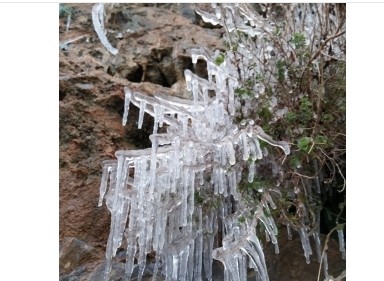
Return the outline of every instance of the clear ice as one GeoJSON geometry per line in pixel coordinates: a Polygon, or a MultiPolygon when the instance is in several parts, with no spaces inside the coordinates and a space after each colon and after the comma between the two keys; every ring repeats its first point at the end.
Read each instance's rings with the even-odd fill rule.
{"type": "MultiPolygon", "coordinates": [[[[134,268],[138,267],[138,280],[142,279],[149,253],[155,253],[154,281],[157,273],[163,274],[166,280],[212,280],[212,259],[220,260],[224,266],[225,280],[247,281],[247,267],[256,271],[256,280],[269,281],[263,248],[256,230],[259,223],[263,225],[267,239],[275,245],[275,252],[279,252],[277,240],[277,227],[270,213],[276,207],[269,189],[261,187],[262,195],[256,209],[246,205],[239,188],[242,179],[250,183],[258,178],[257,163],[268,155],[267,148],[260,148],[260,140],[281,149],[285,155],[291,153],[288,142],[274,140],[264,132],[263,128],[252,120],[235,121],[237,112],[247,113],[254,106],[246,99],[240,109],[240,103],[235,92],[247,78],[252,77],[261,69],[251,66],[253,57],[268,57],[272,48],[258,48],[253,54],[249,50],[250,39],[242,39],[236,53],[228,51],[222,64],[216,65],[213,59],[219,55],[204,48],[192,49],[191,54],[194,64],[199,58],[207,61],[208,79],[204,79],[185,69],[186,88],[191,92],[191,99],[178,98],[158,92],[150,95],[125,88],[125,103],[123,125],[127,122],[129,106],[139,107],[138,128],[142,126],[145,113],[154,118],[154,128],[151,137],[152,147],[141,150],[122,150],[116,152],[116,160],[103,161],[99,205],[104,201],[111,214],[111,225],[106,254],[105,280],[109,280],[113,258],[120,247],[126,248],[125,279],[130,280],[134,268]],[[165,126],[166,132],[159,133],[157,128],[165,126]]],[[[215,11],[213,15],[196,8],[205,21],[225,26],[228,33],[236,28],[253,37],[262,38],[265,34],[274,30],[267,20],[249,10],[248,5],[226,4],[213,5],[215,11]]],[[[307,231],[304,227],[298,230],[307,263],[312,252],[307,231]]],[[[101,40],[104,36],[100,10],[101,4],[96,4],[93,11],[94,24],[101,40]]],[[[340,248],[344,254],[343,234],[339,231],[340,248]]],[[[265,87],[261,83],[254,96],[264,93],[265,87]]],[[[117,52],[109,43],[101,41],[112,53],[117,52]]],[[[278,175],[281,170],[273,165],[273,175],[278,175]]],[[[287,224],[288,238],[292,239],[291,226],[287,224]]],[[[318,233],[315,237],[317,252],[320,247],[318,233]]],[[[276,79],[271,77],[271,83],[276,79]]]]}
{"type": "Polygon", "coordinates": [[[94,5],[92,11],[92,19],[93,25],[98,36],[101,42],[104,46],[111,54],[116,55],[119,51],[111,45],[106,36],[104,26],[104,4],[99,3],[94,5]]]}
{"type": "MultiPolygon", "coordinates": [[[[154,132],[151,136],[152,148],[140,150],[125,150],[116,152],[117,160],[108,160],[103,162],[103,172],[100,190],[100,205],[104,197],[112,216],[111,230],[106,253],[107,261],[105,280],[108,280],[112,259],[119,247],[126,241],[126,278],[130,278],[135,265],[138,265],[140,281],[146,265],[146,255],[152,252],[156,253],[155,271],[162,271],[168,280],[212,280],[212,262],[214,258],[223,262],[228,280],[246,280],[246,268],[250,266],[255,269],[263,281],[268,280],[264,257],[260,242],[255,233],[256,222],[251,226],[236,224],[239,211],[230,203],[242,200],[238,188],[243,162],[250,159],[248,179],[251,183],[256,175],[255,162],[263,157],[257,137],[261,138],[276,146],[282,147],[285,153],[290,151],[283,144],[274,141],[252,122],[248,122],[240,128],[233,121],[233,117],[227,109],[230,102],[231,83],[226,83],[231,74],[226,67],[222,69],[216,66],[210,76],[216,78],[216,83],[201,78],[189,71],[185,73],[193,95],[193,100],[188,100],[157,93],[151,96],[125,89],[126,102],[123,123],[127,120],[129,106],[133,104],[140,109],[138,127],[142,126],[145,112],[155,119],[154,132]],[[217,203],[221,208],[208,210],[195,200],[197,191],[204,200],[216,194],[217,203]],[[164,124],[168,124],[166,133],[157,133],[157,128],[164,124]],[[218,247],[218,233],[223,236],[223,247],[218,247]],[[216,95],[210,98],[206,93],[206,89],[216,91],[216,95]],[[221,79],[217,79],[216,73],[220,73],[221,79]]],[[[255,217],[265,224],[273,243],[276,243],[277,230],[273,219],[260,211],[255,217]]],[[[208,60],[211,56],[208,51],[196,49],[196,55],[208,60]]],[[[264,209],[272,200],[266,191],[264,209]]]]}

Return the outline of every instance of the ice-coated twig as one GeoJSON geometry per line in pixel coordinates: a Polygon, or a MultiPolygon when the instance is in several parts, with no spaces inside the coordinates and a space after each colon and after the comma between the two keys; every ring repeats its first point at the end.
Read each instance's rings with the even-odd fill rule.
{"type": "Polygon", "coordinates": [[[337,232],[338,232],[339,248],[342,254],[342,258],[345,259],[346,256],[345,251],[346,253],[345,249],[344,232],[344,230],[342,229],[338,229],[337,232]]]}
{"type": "Polygon", "coordinates": [[[94,28],[100,40],[103,45],[111,54],[116,55],[119,51],[111,45],[107,38],[105,34],[104,23],[104,4],[94,4],[92,11],[92,20],[94,28]]]}
{"type": "Polygon", "coordinates": [[[67,20],[66,31],[67,32],[68,32],[71,21],[71,14],[68,14],[67,20]]]}
{"type": "Polygon", "coordinates": [[[122,125],[125,126],[127,122],[128,115],[129,109],[130,101],[132,97],[132,95],[131,90],[127,87],[124,88],[125,95],[124,112],[122,121],[122,125]]]}
{"type": "Polygon", "coordinates": [[[258,138],[274,146],[280,147],[284,152],[286,155],[290,154],[290,148],[288,143],[284,141],[276,141],[272,139],[269,135],[267,135],[261,127],[257,125],[255,125],[255,130],[257,134],[258,138]]]}
{"type": "Polygon", "coordinates": [[[62,43],[59,43],[59,49],[63,50],[67,50],[69,45],[70,44],[79,40],[87,36],[88,35],[83,35],[76,37],[77,38],[67,40],[62,43]]]}

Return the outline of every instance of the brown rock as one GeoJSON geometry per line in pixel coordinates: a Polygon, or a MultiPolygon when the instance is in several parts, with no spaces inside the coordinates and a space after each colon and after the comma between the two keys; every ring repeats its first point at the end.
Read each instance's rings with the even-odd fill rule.
{"type": "Polygon", "coordinates": [[[152,131],[152,118],[146,114],[142,130],[137,130],[138,109],[131,105],[127,127],[122,127],[122,117],[124,109],[124,85],[147,94],[152,94],[157,91],[174,95],[177,91],[170,89],[172,85],[184,85],[184,69],[193,69],[190,56],[190,48],[205,46],[214,49],[222,49],[224,45],[220,37],[223,31],[218,29],[208,31],[193,22],[193,4],[122,4],[106,5],[107,20],[105,24],[108,38],[113,46],[119,49],[117,56],[111,55],[100,42],[93,27],[91,18],[92,4],[64,4],[73,8],[71,24],[66,32],[66,17],[60,18],[59,36],[61,45],[59,60],[60,81],[59,96],[59,133],[60,217],[60,243],[64,243],[68,237],[76,237],[90,245],[104,249],[108,238],[110,223],[110,215],[105,206],[97,207],[101,174],[101,164],[103,160],[115,158],[114,154],[118,149],[141,148],[150,146],[149,135],[152,131]]]}
{"type": "Polygon", "coordinates": [[[100,253],[95,248],[76,238],[67,238],[61,248],[59,258],[59,264],[60,274],[68,273],[75,269],[75,268],[85,264],[93,261],[99,257],[100,253]]]}
{"type": "MultiPolygon", "coordinates": [[[[279,254],[275,254],[275,249],[273,243],[265,243],[265,254],[269,277],[271,281],[317,281],[320,264],[317,259],[317,255],[314,240],[311,236],[310,238],[311,246],[313,253],[310,257],[310,264],[307,264],[299,235],[297,232],[292,231],[292,240],[288,240],[287,236],[287,232],[285,228],[281,228],[278,236],[279,250],[279,254]]],[[[335,277],[339,276],[346,266],[345,260],[343,260],[336,240],[330,239],[328,243],[328,247],[327,254],[329,267],[328,274],[329,274],[335,277]]],[[[322,246],[324,246],[326,235],[321,234],[322,246]]],[[[324,280],[323,269],[321,267],[321,275],[319,280],[324,280]]]]}

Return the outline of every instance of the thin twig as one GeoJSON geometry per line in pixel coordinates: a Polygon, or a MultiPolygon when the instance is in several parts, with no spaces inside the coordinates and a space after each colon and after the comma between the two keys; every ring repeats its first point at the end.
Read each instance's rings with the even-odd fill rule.
{"type": "Polygon", "coordinates": [[[346,180],[339,166],[334,159],[330,157],[319,147],[317,148],[336,166],[340,174],[343,179],[344,183],[343,184],[343,188],[340,190],[338,190],[340,193],[344,191],[345,189],[346,184],[346,180]]]}
{"type": "MultiPolygon", "coordinates": [[[[326,251],[328,247],[328,243],[331,235],[334,231],[340,228],[340,227],[341,226],[337,225],[327,234],[325,242],[322,253],[321,258],[318,274],[317,281],[318,281],[320,280],[320,276],[321,272],[322,264],[324,258],[325,252],[326,251]]],[[[338,277],[336,278],[340,278],[340,277],[343,273],[338,277]]]]}
{"type": "Polygon", "coordinates": [[[71,21],[71,14],[68,14],[67,20],[66,31],[66,33],[69,29],[69,28],[71,21]]]}
{"type": "MultiPolygon", "coordinates": [[[[322,264],[325,252],[328,246],[328,243],[330,236],[335,230],[340,229],[340,226],[344,226],[346,224],[339,224],[338,222],[341,215],[344,209],[345,205],[344,203],[344,205],[340,210],[336,218],[336,224],[337,224],[327,235],[322,253],[320,264],[319,268],[318,277],[317,281],[319,281],[322,264]]],[[[341,278],[345,277],[345,269],[335,280],[333,281],[341,280],[341,278]],[[343,275],[344,273],[344,277],[343,275]]]]}
{"type": "Polygon", "coordinates": [[[339,37],[345,33],[345,30],[341,32],[333,35],[326,39],[321,45],[318,50],[311,58],[308,62],[306,67],[304,69],[301,76],[300,81],[303,79],[304,75],[311,64],[321,53],[323,49],[329,41],[330,41],[338,37],[339,37]]]}

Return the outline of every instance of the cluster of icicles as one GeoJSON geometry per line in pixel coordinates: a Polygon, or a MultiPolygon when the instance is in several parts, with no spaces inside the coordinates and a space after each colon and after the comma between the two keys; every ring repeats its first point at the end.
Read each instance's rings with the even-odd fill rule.
{"type": "Polygon", "coordinates": [[[232,121],[235,110],[234,95],[237,80],[229,80],[228,67],[214,65],[204,49],[192,50],[193,62],[196,63],[198,57],[206,59],[208,65],[210,80],[204,80],[186,69],[185,74],[188,89],[193,93],[193,100],[188,100],[157,93],[151,96],[125,88],[125,110],[123,118],[123,125],[127,120],[130,102],[140,109],[138,127],[142,126],[145,111],[154,117],[154,130],[151,136],[152,148],[140,150],[124,150],[116,152],[117,160],[108,160],[103,162],[103,174],[100,189],[99,207],[105,196],[106,204],[111,213],[111,230],[106,253],[107,258],[106,281],[110,272],[112,259],[125,237],[126,257],[126,277],[130,278],[137,259],[139,281],[145,269],[147,254],[155,251],[154,281],[160,267],[167,280],[203,280],[203,276],[212,281],[212,257],[224,263],[226,280],[246,280],[246,268],[251,267],[257,271],[263,280],[268,280],[262,247],[255,232],[256,225],[259,219],[264,223],[272,241],[276,243],[277,228],[272,218],[265,215],[263,210],[275,207],[270,195],[266,192],[253,219],[239,224],[237,209],[241,207],[240,195],[237,190],[240,181],[244,163],[249,167],[248,181],[252,182],[256,173],[255,168],[255,161],[264,157],[258,138],[281,148],[288,155],[290,151],[288,144],[272,140],[264,131],[251,120],[245,120],[238,127],[232,121]],[[216,206],[207,206],[203,203],[195,203],[196,191],[202,198],[217,197],[216,206]],[[158,129],[166,123],[167,133],[158,133],[158,129]],[[209,90],[216,93],[212,98],[208,94],[209,90]],[[217,242],[219,232],[224,239],[217,242]],[[216,249],[213,243],[223,245],[216,249]],[[231,116],[228,108],[233,108],[231,116]]]}
{"type": "MultiPolygon", "coordinates": [[[[218,66],[213,61],[217,53],[212,53],[202,48],[191,50],[193,64],[202,58],[207,62],[208,81],[189,71],[185,71],[187,89],[193,95],[190,100],[166,95],[160,92],[148,95],[125,88],[125,106],[123,125],[127,122],[130,103],[139,108],[138,128],[142,128],[144,112],[154,117],[153,133],[150,137],[153,147],[141,150],[122,150],[116,152],[117,160],[104,160],[100,192],[99,207],[104,201],[111,213],[111,226],[106,253],[105,281],[109,279],[113,258],[120,247],[126,248],[125,267],[126,280],[130,280],[135,267],[139,271],[137,280],[141,280],[147,263],[147,254],[155,253],[153,280],[161,273],[168,280],[212,280],[212,263],[215,258],[223,263],[225,280],[247,280],[247,268],[255,269],[257,281],[269,281],[262,246],[256,233],[256,226],[261,221],[266,231],[267,241],[272,241],[278,254],[277,228],[272,217],[266,215],[276,207],[268,190],[264,190],[257,208],[250,210],[244,206],[238,186],[245,171],[249,171],[246,179],[251,183],[257,175],[255,162],[268,153],[260,148],[259,139],[282,149],[287,156],[290,152],[289,144],[282,141],[275,141],[250,119],[244,120],[237,125],[234,121],[235,113],[241,110],[241,105],[233,93],[246,73],[239,73],[234,61],[234,56],[228,55],[223,63],[218,66]],[[166,124],[166,133],[159,133],[158,129],[166,124]]],[[[308,234],[302,229],[300,233],[307,262],[311,253],[308,234]]]]}

